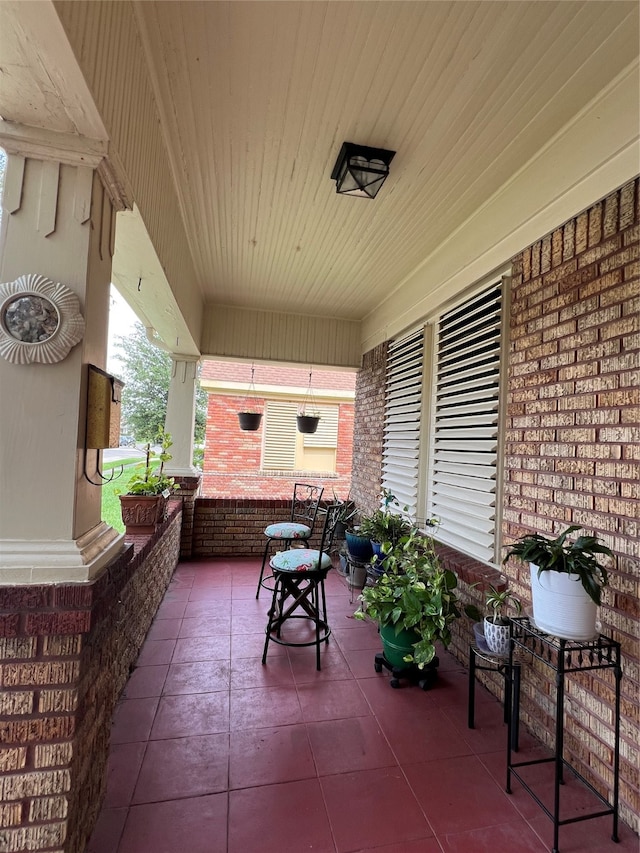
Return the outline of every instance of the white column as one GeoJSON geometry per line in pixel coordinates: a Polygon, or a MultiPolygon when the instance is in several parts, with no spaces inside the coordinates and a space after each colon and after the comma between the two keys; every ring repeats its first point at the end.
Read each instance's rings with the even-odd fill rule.
{"type": "Polygon", "coordinates": [[[165,466],[165,471],[171,476],[194,476],[199,473],[193,466],[194,432],[198,358],[176,354],[172,359],[172,371],[168,394],[165,428],[172,436],[173,445],[169,451],[173,457],[165,466]]]}
{"type": "MultiPolygon", "coordinates": [[[[8,152],[0,249],[0,282],[8,284],[27,274],[39,274],[77,294],[85,326],[83,338],[60,360],[53,363],[19,363],[0,356],[0,575],[0,583],[25,583],[89,579],[121,549],[122,537],[101,519],[101,489],[84,479],[84,444],[86,417],[88,363],[104,368],[106,358],[109,294],[115,210],[95,170],[101,156],[71,150],[67,156],[31,147],[27,156],[0,137],[8,152]]],[[[92,465],[96,464],[98,452],[93,450],[92,465]]]]}

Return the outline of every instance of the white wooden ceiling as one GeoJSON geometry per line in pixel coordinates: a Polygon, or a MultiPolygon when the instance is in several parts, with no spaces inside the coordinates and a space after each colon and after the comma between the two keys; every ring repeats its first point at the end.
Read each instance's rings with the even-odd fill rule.
{"type": "Polygon", "coordinates": [[[638,54],[637,4],[602,2],[535,2],[142,2],[136,5],[155,75],[177,186],[198,272],[211,301],[240,306],[358,319],[365,316],[553,136],[638,54]],[[338,196],[329,175],[344,140],[396,150],[389,178],[375,201],[338,196]]]}
{"type": "MultiPolygon", "coordinates": [[[[152,76],[185,225],[205,302],[358,320],[364,318],[444,243],[638,55],[638,3],[525,0],[521,2],[326,2],[319,0],[244,2],[134,1],[134,7],[152,76]],[[389,178],[375,201],[338,196],[329,176],[343,140],[396,150],[389,178]]],[[[34,104],[39,97],[42,126],[66,130],[73,104],[56,105],[55,93],[64,87],[45,68],[21,66],[20,33],[9,33],[5,25],[0,62],[0,114],[12,120],[36,124],[34,104]]]]}

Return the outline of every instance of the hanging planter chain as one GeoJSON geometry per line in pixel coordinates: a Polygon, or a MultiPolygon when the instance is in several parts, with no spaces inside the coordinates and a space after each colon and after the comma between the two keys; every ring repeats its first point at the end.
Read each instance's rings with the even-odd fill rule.
{"type": "Polygon", "coordinates": [[[258,429],[260,425],[262,417],[262,412],[257,411],[256,393],[254,382],[254,364],[251,365],[251,380],[246,394],[241,405],[241,410],[238,414],[240,429],[247,431],[254,431],[258,429]]]}
{"type": "Polygon", "coordinates": [[[300,433],[312,434],[316,432],[320,418],[319,412],[315,400],[312,389],[312,370],[310,367],[308,388],[304,399],[299,408],[297,418],[297,428],[300,433]]]}

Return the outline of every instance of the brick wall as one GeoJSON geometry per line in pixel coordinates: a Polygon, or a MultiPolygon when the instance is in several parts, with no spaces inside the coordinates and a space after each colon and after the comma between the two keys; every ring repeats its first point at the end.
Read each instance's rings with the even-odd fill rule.
{"type": "Polygon", "coordinates": [[[197,476],[176,476],[175,481],[179,488],[174,492],[174,496],[180,498],[182,503],[182,518],[180,552],[180,559],[186,560],[192,557],[194,526],[195,500],[200,491],[201,481],[201,477],[197,476]]]}
{"type": "MultiPolygon", "coordinates": [[[[531,531],[555,533],[569,524],[581,524],[590,532],[597,532],[616,555],[601,611],[602,631],[621,641],[623,654],[621,768],[620,777],[621,817],[637,832],[640,826],[640,797],[638,775],[640,732],[640,558],[638,545],[640,530],[640,268],[639,253],[640,191],[635,180],[548,234],[513,259],[508,376],[508,403],[504,465],[503,543],[531,531]]],[[[610,674],[582,674],[567,685],[566,749],[578,768],[600,791],[611,794],[613,684],[610,674]]],[[[384,408],[385,344],[366,354],[357,384],[352,497],[361,510],[371,511],[380,486],[384,408]]],[[[534,676],[523,697],[523,720],[546,743],[553,728],[555,686],[549,683],[547,671],[532,670],[534,676]]],[[[440,559],[458,575],[460,597],[483,606],[482,587],[499,579],[499,573],[446,547],[439,547],[440,559]]],[[[525,603],[530,602],[528,569],[514,562],[505,567],[510,585],[525,603]]],[[[467,664],[471,622],[463,617],[454,627],[451,651],[467,664]]],[[[496,694],[502,691],[502,680],[478,674],[496,694]]]]}
{"type": "MultiPolygon", "coordinates": [[[[276,521],[286,520],[290,517],[291,507],[291,496],[288,500],[274,499],[257,500],[245,499],[223,499],[197,498],[195,506],[193,552],[193,557],[220,556],[262,556],[266,541],[263,532],[267,525],[276,521]]],[[[311,547],[318,547],[323,518],[319,517],[315,529],[315,535],[310,541],[311,547]]]]}
{"type": "Polygon", "coordinates": [[[351,498],[363,512],[370,513],[379,506],[378,499],[381,487],[385,389],[388,343],[383,343],[364,355],[361,369],[357,375],[356,390],[355,417],[353,441],[353,468],[351,492],[351,498]]]}
{"type": "MultiPolygon", "coordinates": [[[[276,475],[265,473],[261,468],[263,426],[257,431],[243,431],[239,428],[237,412],[241,410],[244,397],[209,394],[202,487],[202,494],[207,497],[261,499],[265,498],[290,500],[295,482],[300,481],[323,485],[330,498],[334,490],[340,498],[346,498],[351,488],[351,477],[354,407],[352,403],[339,403],[338,439],[335,475],[321,477],[315,472],[280,472],[276,475]]],[[[260,406],[264,408],[264,401],[260,399],[260,406]]]]}
{"type": "MultiPolygon", "coordinates": [[[[639,204],[638,181],[631,182],[535,243],[515,258],[510,321],[509,383],[505,460],[504,543],[532,530],[554,535],[569,524],[577,524],[598,535],[616,554],[600,613],[603,632],[621,641],[623,654],[621,768],[621,816],[638,831],[640,808],[638,769],[640,734],[640,591],[639,525],[640,513],[640,319],[639,204]]],[[[610,790],[613,692],[612,676],[597,674],[569,680],[566,749],[583,773],[600,789],[610,790]]],[[[522,705],[528,722],[543,740],[548,739],[548,710],[553,688],[539,672],[522,705]]],[[[529,601],[528,568],[514,563],[507,568],[512,587],[529,601]]]]}
{"type": "Polygon", "coordinates": [[[100,808],[105,789],[112,713],[177,563],[180,538],[181,512],[179,502],[172,502],[169,518],[151,537],[137,537],[92,583],[0,587],[0,790],[0,849],[4,851],[51,851],[57,853],[83,853],[100,808]]]}

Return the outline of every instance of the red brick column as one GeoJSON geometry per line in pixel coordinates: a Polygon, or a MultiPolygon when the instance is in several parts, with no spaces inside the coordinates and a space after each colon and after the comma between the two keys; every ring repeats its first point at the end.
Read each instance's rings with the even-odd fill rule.
{"type": "Polygon", "coordinates": [[[353,445],[353,464],[351,498],[361,511],[368,513],[377,508],[381,484],[382,470],[383,435],[385,404],[385,386],[388,344],[384,342],[364,355],[362,366],[358,374],[356,389],[355,414],[353,445]]]}
{"type": "Polygon", "coordinates": [[[191,558],[193,551],[194,519],[195,501],[200,491],[202,477],[198,476],[189,477],[185,476],[176,476],[175,480],[179,487],[174,493],[175,496],[182,498],[182,523],[180,557],[182,559],[187,559],[191,558]]]}

